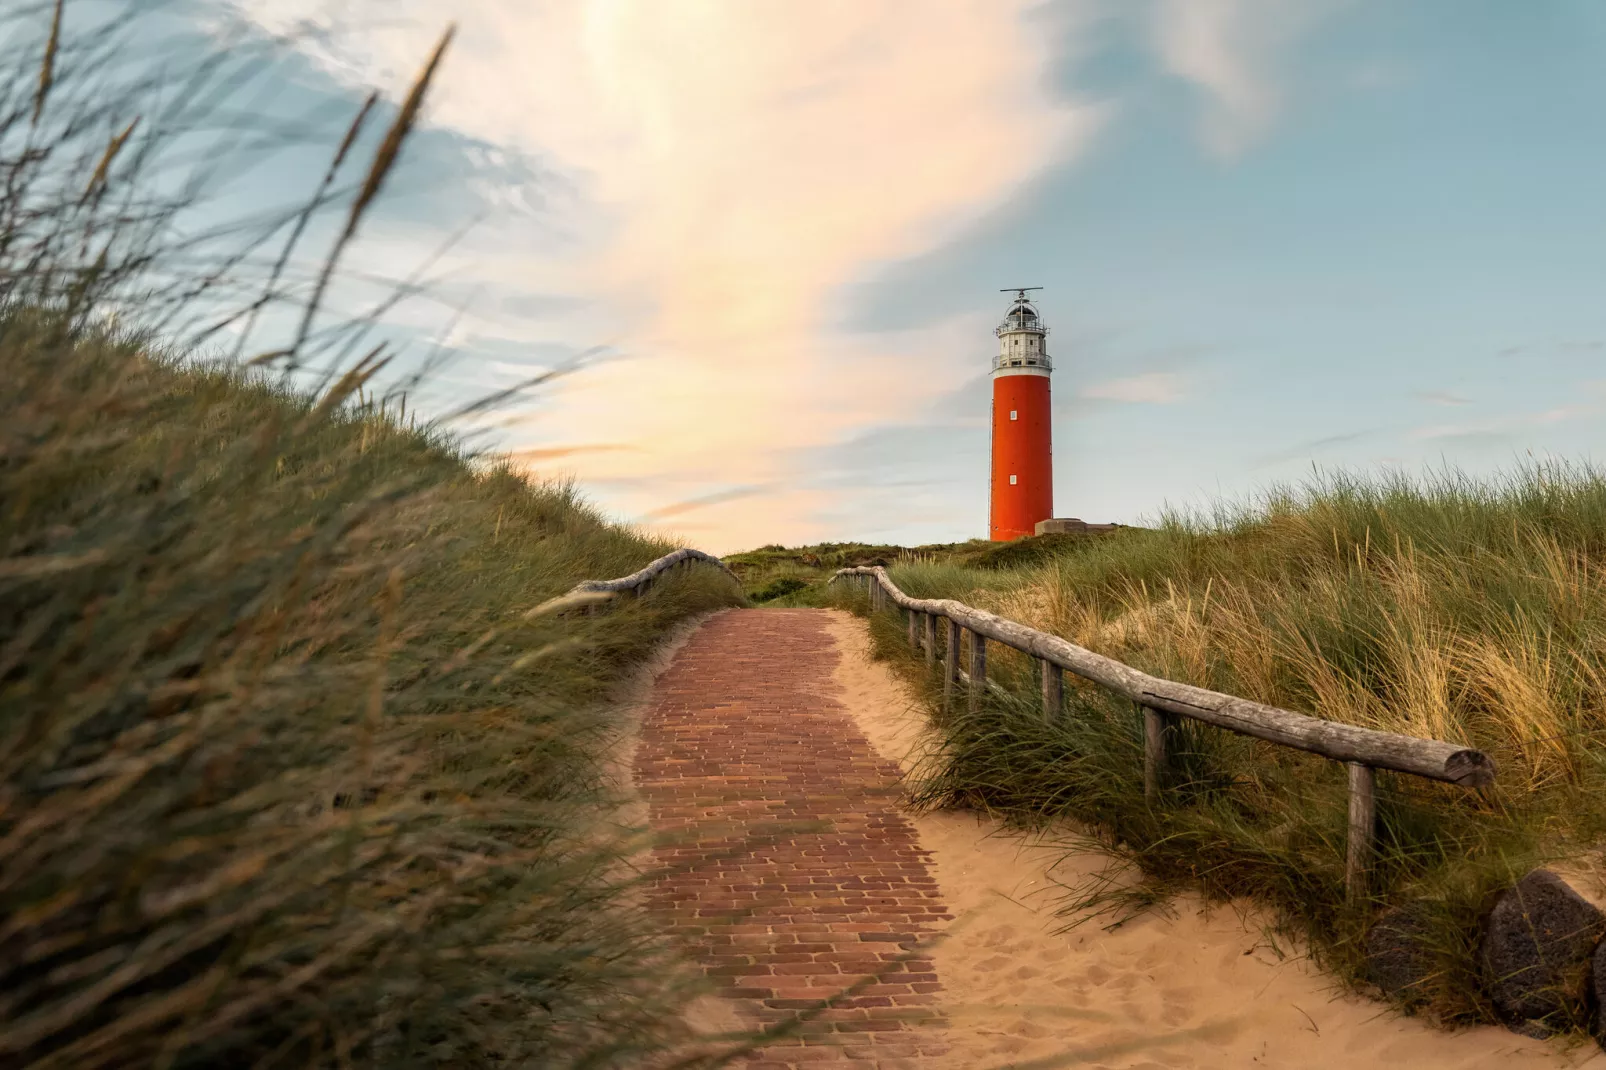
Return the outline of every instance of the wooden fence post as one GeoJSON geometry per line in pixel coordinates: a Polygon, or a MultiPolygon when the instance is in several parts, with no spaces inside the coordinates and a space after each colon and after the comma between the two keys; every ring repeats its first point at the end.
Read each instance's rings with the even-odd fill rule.
{"type": "Polygon", "coordinates": [[[907,621],[907,636],[908,644],[911,649],[918,649],[918,612],[910,608],[906,611],[907,621]]]}
{"type": "Polygon", "coordinates": [[[1375,771],[1372,767],[1357,762],[1348,762],[1349,807],[1345,883],[1347,896],[1352,902],[1366,895],[1368,872],[1374,855],[1376,823],[1375,771]]]}
{"type": "Polygon", "coordinates": [[[1145,735],[1144,758],[1144,776],[1145,798],[1151,803],[1156,802],[1165,785],[1170,769],[1170,748],[1177,725],[1177,716],[1145,706],[1143,710],[1145,735]]]}
{"type": "Polygon", "coordinates": [[[947,639],[946,660],[944,674],[944,708],[948,707],[959,678],[962,641],[962,630],[960,624],[952,618],[947,618],[947,639]]]}
{"type": "Polygon", "coordinates": [[[924,616],[924,635],[926,662],[929,671],[935,665],[936,653],[936,628],[937,614],[927,613],[924,616]]]}
{"type": "Polygon", "coordinates": [[[986,638],[975,631],[970,631],[970,668],[969,707],[972,712],[978,709],[986,686],[986,638]]]}
{"type": "Polygon", "coordinates": [[[1060,716],[1063,706],[1063,670],[1057,665],[1046,659],[1038,659],[1040,668],[1043,711],[1045,721],[1052,723],[1060,716]]]}

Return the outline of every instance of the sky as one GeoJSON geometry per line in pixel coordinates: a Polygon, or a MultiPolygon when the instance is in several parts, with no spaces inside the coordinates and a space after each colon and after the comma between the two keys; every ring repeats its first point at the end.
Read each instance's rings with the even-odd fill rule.
{"type": "MultiPolygon", "coordinates": [[[[1308,478],[1315,469],[1500,472],[1535,458],[1597,459],[1606,441],[1606,4],[1590,0],[518,0],[456,0],[456,33],[400,172],[345,262],[360,276],[432,266],[432,292],[393,314],[420,346],[455,355],[424,404],[441,410],[553,367],[580,363],[478,428],[538,477],[571,476],[609,516],[658,529],[714,552],[845,539],[915,544],[983,536],[986,526],[989,366],[1009,287],[1032,285],[1052,334],[1056,515],[1133,524],[1308,478]]],[[[205,39],[282,36],[274,107],[346,121],[371,85],[397,99],[445,27],[443,5],[427,0],[199,0],[170,9],[205,39]]],[[[298,190],[316,170],[292,151],[254,173],[258,191],[298,190]]]]}

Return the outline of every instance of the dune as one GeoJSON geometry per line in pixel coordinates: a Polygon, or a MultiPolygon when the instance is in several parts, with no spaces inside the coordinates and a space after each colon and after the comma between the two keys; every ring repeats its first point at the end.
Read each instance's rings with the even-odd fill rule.
{"type": "MultiPolygon", "coordinates": [[[[931,851],[940,890],[957,918],[934,952],[955,1069],[1087,1066],[1141,1070],[1165,1067],[1217,1068],[1276,1067],[1367,1068],[1404,1065],[1416,1070],[1444,1070],[1606,1067],[1606,1056],[1592,1044],[1530,1040],[1494,1026],[1448,1031],[1343,989],[1316,968],[1299,946],[1268,936],[1270,917],[1250,904],[1209,905],[1185,895],[1148,909],[1110,930],[1107,916],[1085,921],[1059,914],[1069,887],[1120,870],[1114,857],[1079,839],[1072,827],[1044,835],[1016,832],[983,815],[945,812],[913,816],[923,848],[931,851]]],[[[870,660],[870,640],[863,620],[832,610],[830,627],[841,657],[833,678],[822,683],[850,712],[876,751],[909,772],[932,744],[912,691],[886,665],[870,660]]]]}

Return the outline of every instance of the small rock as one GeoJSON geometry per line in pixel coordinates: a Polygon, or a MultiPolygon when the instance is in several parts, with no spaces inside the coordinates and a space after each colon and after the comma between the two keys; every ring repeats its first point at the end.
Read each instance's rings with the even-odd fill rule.
{"type": "Polygon", "coordinates": [[[1429,929],[1421,910],[1407,906],[1394,908],[1384,913],[1367,932],[1363,945],[1367,979],[1378,985],[1386,995],[1409,1006],[1420,1005],[1429,999],[1427,983],[1435,971],[1434,958],[1427,943],[1429,929]]]}
{"type": "Polygon", "coordinates": [[[1594,1032],[1598,1042],[1602,1047],[1606,1049],[1606,940],[1597,945],[1592,958],[1592,985],[1597,1017],[1594,1032]]]}
{"type": "Polygon", "coordinates": [[[1606,927],[1606,917],[1552,872],[1536,869],[1499,897],[1489,917],[1482,945],[1482,963],[1489,994],[1499,1014],[1513,1030],[1534,1037],[1548,1036],[1584,1023],[1584,996],[1588,986],[1591,957],[1606,927]]]}

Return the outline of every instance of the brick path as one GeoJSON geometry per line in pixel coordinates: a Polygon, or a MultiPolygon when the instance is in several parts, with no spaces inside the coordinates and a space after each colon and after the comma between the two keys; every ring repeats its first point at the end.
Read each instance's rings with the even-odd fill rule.
{"type": "Polygon", "coordinates": [[[832,1063],[884,1068],[931,1066],[943,1052],[932,995],[940,988],[930,959],[908,949],[947,917],[914,830],[896,809],[898,767],[877,757],[842,705],[828,695],[837,653],[818,610],[741,610],[714,617],[692,637],[657,681],[644,721],[635,772],[655,829],[673,840],[655,851],[657,866],[669,870],[648,893],[654,910],[748,1020],[769,1024],[793,1017],[859,982],[866,984],[749,1059],[748,1070],[778,1070],[832,1063]]]}

